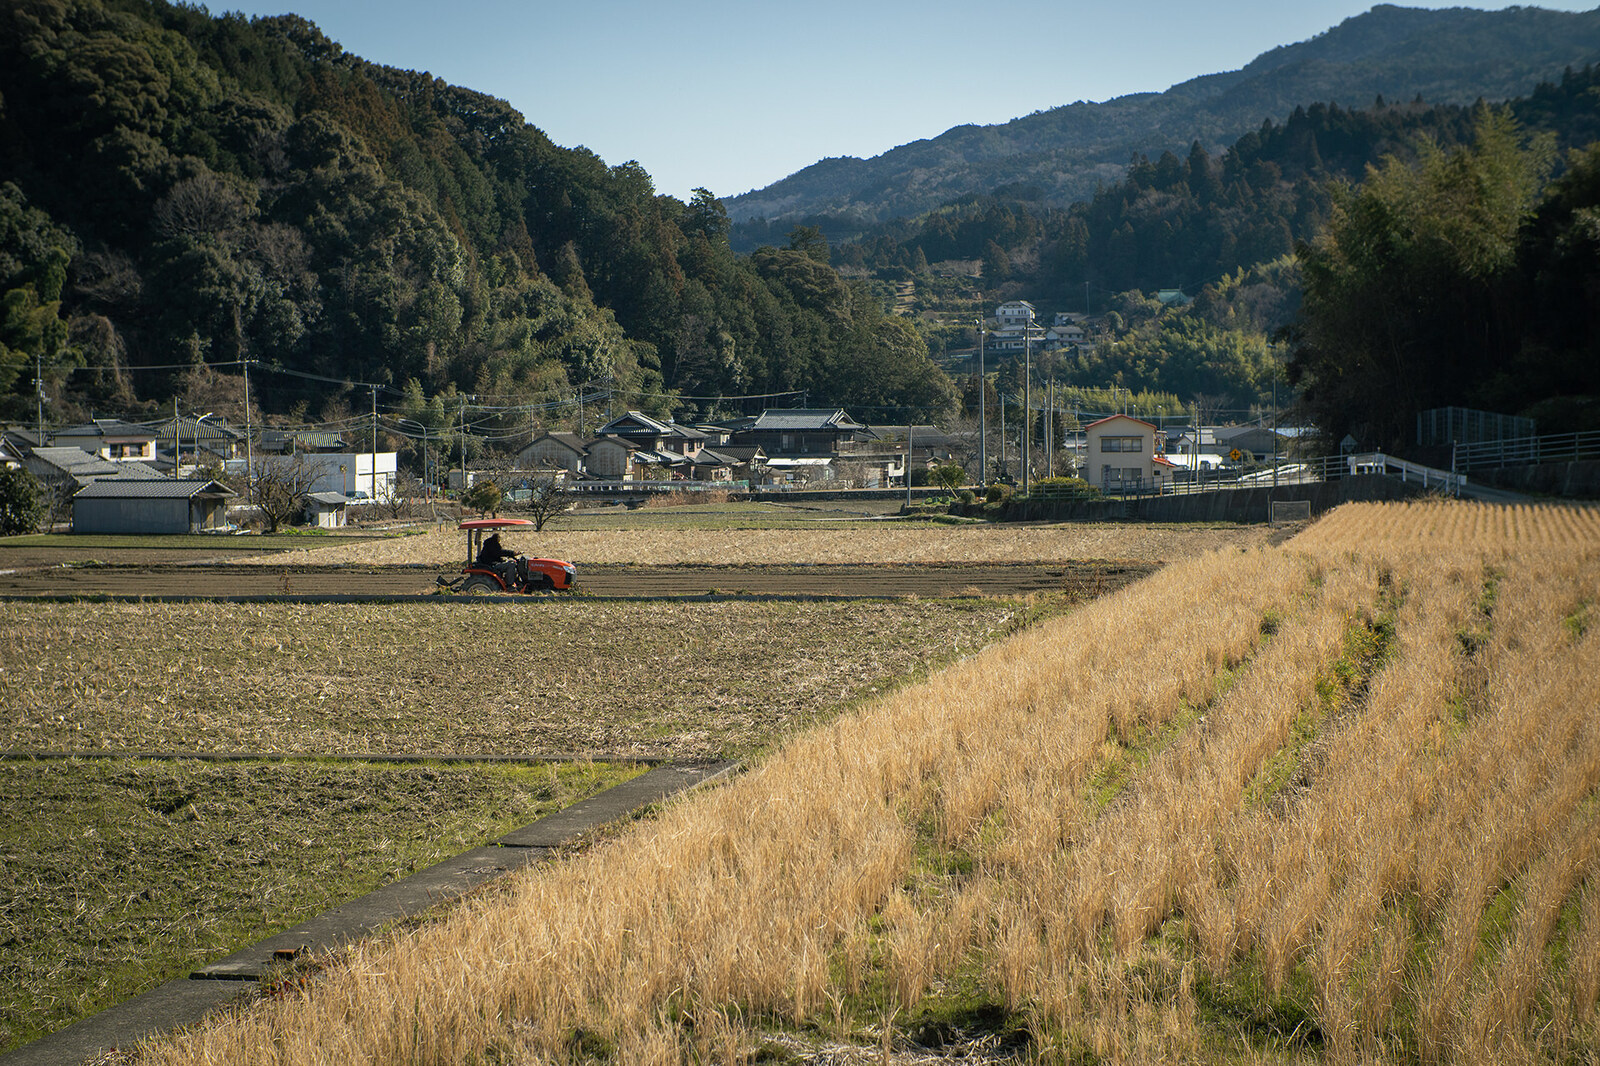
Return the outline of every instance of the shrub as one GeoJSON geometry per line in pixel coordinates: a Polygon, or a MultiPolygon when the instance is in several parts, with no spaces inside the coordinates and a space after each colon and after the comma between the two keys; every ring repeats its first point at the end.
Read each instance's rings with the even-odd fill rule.
{"type": "Polygon", "coordinates": [[[35,531],[46,512],[45,494],[38,481],[26,469],[18,468],[0,468],[0,535],[11,536],[35,531]]]}
{"type": "Polygon", "coordinates": [[[986,487],[984,500],[989,503],[1002,503],[1010,498],[1013,493],[1012,486],[1001,482],[995,482],[986,487]]]}

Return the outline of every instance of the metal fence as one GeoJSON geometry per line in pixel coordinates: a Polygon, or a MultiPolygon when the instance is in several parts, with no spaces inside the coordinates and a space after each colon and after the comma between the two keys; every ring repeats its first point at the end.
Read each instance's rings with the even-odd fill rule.
{"type": "Polygon", "coordinates": [[[1536,432],[1536,422],[1528,418],[1458,407],[1445,407],[1419,412],[1417,419],[1417,444],[1425,446],[1490,442],[1532,437],[1536,432]]]}
{"type": "Polygon", "coordinates": [[[1516,465],[1584,460],[1600,458],[1600,432],[1583,432],[1457,444],[1454,449],[1454,465],[1458,471],[1516,465]]]}

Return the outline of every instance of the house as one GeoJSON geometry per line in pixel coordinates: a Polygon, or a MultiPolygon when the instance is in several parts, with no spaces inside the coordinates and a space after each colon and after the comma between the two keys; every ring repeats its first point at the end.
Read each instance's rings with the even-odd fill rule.
{"type": "Polygon", "coordinates": [[[56,431],[51,442],[56,446],[74,446],[112,462],[140,462],[153,463],[157,458],[155,433],[143,426],[124,422],[119,419],[96,419],[91,422],[56,431]]]}
{"type": "Polygon", "coordinates": [[[599,428],[595,437],[616,437],[627,441],[641,450],[661,454],[672,453],[684,459],[692,459],[707,441],[707,434],[693,427],[672,422],[662,422],[638,411],[630,411],[599,428]]]}
{"type": "Polygon", "coordinates": [[[208,479],[120,478],[98,479],[74,493],[72,527],[74,533],[153,534],[193,533],[228,528],[226,514],[227,500],[237,493],[217,481],[208,479]]]}
{"type": "Polygon", "coordinates": [[[842,409],[768,409],[746,426],[736,429],[729,442],[734,446],[759,447],[771,459],[837,456],[849,450],[849,444],[873,439],[867,426],[857,422],[842,409]]]}
{"type": "Polygon", "coordinates": [[[255,446],[257,452],[265,454],[291,454],[296,452],[337,453],[347,451],[348,446],[339,433],[322,430],[293,430],[267,429],[259,432],[255,446]]]}
{"type": "Polygon", "coordinates": [[[1035,307],[1029,301],[1018,300],[1005,302],[997,308],[995,316],[998,328],[1002,330],[1022,329],[1033,326],[1037,317],[1035,307]]]}
{"type": "Polygon", "coordinates": [[[566,432],[547,432],[533,440],[518,452],[517,465],[519,469],[544,471],[563,470],[574,476],[584,472],[590,442],[574,433],[566,432]]]}
{"type": "Polygon", "coordinates": [[[768,457],[760,446],[720,445],[714,449],[720,455],[729,459],[733,464],[731,474],[732,480],[741,481],[749,485],[758,484],[762,477],[768,457]]]}
{"type": "Polygon", "coordinates": [[[1286,450],[1287,440],[1268,428],[1257,426],[1218,427],[1214,432],[1219,452],[1233,462],[1269,459],[1275,454],[1283,454],[1286,450]]]}
{"type": "Polygon", "coordinates": [[[737,459],[718,450],[710,448],[702,448],[691,462],[690,475],[694,480],[716,482],[732,483],[734,479],[734,472],[739,464],[737,459]]]}
{"type": "Polygon", "coordinates": [[[1085,426],[1085,461],[1080,475],[1092,485],[1108,492],[1128,492],[1159,491],[1169,480],[1175,468],[1173,462],[1160,454],[1158,443],[1158,430],[1155,425],[1126,415],[1118,414],[1094,421],[1085,426]]]}
{"type": "Polygon", "coordinates": [[[641,462],[636,470],[632,457],[643,449],[622,437],[599,437],[588,446],[584,469],[594,478],[628,481],[644,478],[646,463],[641,462]]]}
{"type": "MultiPolygon", "coordinates": [[[[297,452],[281,455],[257,455],[254,460],[258,471],[271,470],[283,476],[293,469],[295,477],[309,479],[309,491],[339,493],[348,497],[360,492],[365,493],[372,501],[385,502],[393,498],[397,473],[397,452],[373,452],[339,453],[297,452]]],[[[247,461],[235,459],[227,462],[226,467],[229,473],[243,473],[247,461]]]]}
{"type": "Polygon", "coordinates": [[[244,453],[244,434],[228,425],[225,419],[214,419],[209,416],[182,416],[178,418],[144,424],[144,428],[155,434],[158,454],[172,457],[175,465],[181,465],[183,452],[188,452],[188,465],[208,465],[213,461],[237,458],[244,453]]]}
{"type": "Polygon", "coordinates": [[[1047,337],[1046,329],[1038,322],[1035,306],[1027,301],[1017,300],[1004,303],[997,308],[995,316],[997,327],[987,335],[986,348],[997,353],[1016,351],[1021,352],[1030,347],[1043,347],[1047,337]]]}
{"type": "Polygon", "coordinates": [[[1169,427],[1166,431],[1168,442],[1165,452],[1168,458],[1178,469],[1203,471],[1219,469],[1227,463],[1227,450],[1218,443],[1214,427],[1169,427]]]}
{"type": "Polygon", "coordinates": [[[40,483],[58,490],[74,491],[99,479],[117,477],[126,472],[134,472],[139,469],[105,459],[75,446],[35,448],[22,457],[23,465],[40,483]]]}

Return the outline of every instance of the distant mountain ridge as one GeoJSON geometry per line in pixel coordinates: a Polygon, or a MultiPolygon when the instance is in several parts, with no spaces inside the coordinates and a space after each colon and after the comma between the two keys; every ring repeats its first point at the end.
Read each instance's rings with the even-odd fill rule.
{"type": "Polygon", "coordinates": [[[963,196],[1020,188],[1031,199],[1062,204],[1088,198],[1099,184],[1119,181],[1133,155],[1185,150],[1196,140],[1213,153],[1268,119],[1279,120],[1300,106],[1322,101],[1363,107],[1379,96],[1402,101],[1419,96],[1431,103],[1469,103],[1478,98],[1497,101],[1524,94],[1568,67],[1583,67],[1600,57],[1600,10],[1568,13],[1523,6],[1493,13],[1469,8],[1429,10],[1380,5],[1308,40],[1271,49],[1237,71],[1200,76],[1160,92],[1132,94],[1100,103],[1077,102],[992,126],[965,125],[891,150],[869,160],[847,157],[824,159],[768,187],[723,200],[733,221],[796,219],[827,215],[864,224],[918,214],[963,196]]]}

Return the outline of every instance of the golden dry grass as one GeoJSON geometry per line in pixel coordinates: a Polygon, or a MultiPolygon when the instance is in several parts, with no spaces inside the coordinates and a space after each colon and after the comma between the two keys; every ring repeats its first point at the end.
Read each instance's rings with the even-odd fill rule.
{"type": "MultiPolygon", "coordinates": [[[[507,544],[526,554],[564,559],[579,564],[731,564],[1027,562],[1073,559],[1122,559],[1162,562],[1228,546],[1261,545],[1270,533],[1265,527],[1201,527],[1094,524],[1034,526],[1008,525],[957,526],[864,521],[848,528],[786,529],[646,529],[568,530],[552,527],[540,533],[508,534],[507,544]]],[[[465,535],[450,529],[406,537],[349,544],[334,543],[244,559],[258,565],[423,564],[445,567],[459,564],[465,556],[465,535]]]]}
{"type": "Polygon", "coordinates": [[[1347,506],[1285,547],[1194,557],[1067,617],[1037,627],[791,742],[735,783],[667,809],[658,820],[572,862],[526,876],[420,930],[352,950],[302,999],[272,1002],[142,1053],[148,1063],[742,1061],[754,1054],[762,1025],[814,1025],[892,1057],[888,1026],[869,1042],[857,1020],[907,1018],[958,998],[1003,1009],[1027,1027],[1035,1056],[1069,1062],[1594,1062],[1597,1039],[1600,796],[1600,627],[1589,622],[1600,596],[1600,528],[1583,512],[1440,504],[1347,506]]]}

